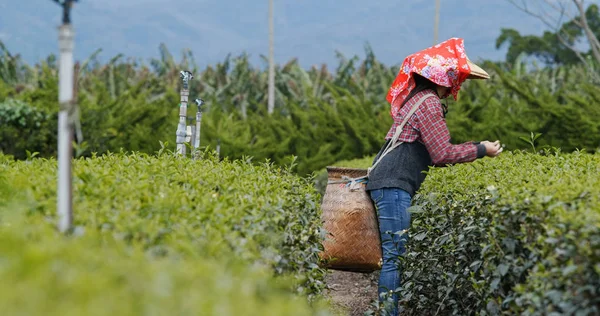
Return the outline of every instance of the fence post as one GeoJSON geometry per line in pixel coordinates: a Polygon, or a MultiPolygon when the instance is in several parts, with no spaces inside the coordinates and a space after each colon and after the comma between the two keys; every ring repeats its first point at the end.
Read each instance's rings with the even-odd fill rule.
{"type": "Polygon", "coordinates": [[[201,128],[202,112],[202,105],[204,104],[204,100],[197,98],[195,101],[197,105],[196,119],[196,123],[194,135],[194,140],[193,144],[194,152],[194,159],[197,159],[199,155],[200,139],[201,134],[200,132],[201,128]]]}
{"type": "Polygon", "coordinates": [[[73,99],[74,89],[74,64],[73,59],[74,37],[74,30],[71,24],[70,17],[70,10],[73,3],[77,0],[53,0],[63,7],[63,15],[62,24],[59,28],[59,48],[60,52],[59,71],[59,103],[60,109],[58,115],[58,142],[57,146],[58,174],[57,202],[58,228],[60,232],[66,232],[71,229],[73,222],[72,197],[72,165],[73,115],[76,114],[76,106],[73,99]]]}
{"type": "Polygon", "coordinates": [[[180,71],[180,76],[182,80],[183,84],[182,88],[180,92],[180,107],[179,120],[176,135],[177,153],[186,156],[185,145],[185,141],[187,134],[187,108],[189,92],[189,81],[194,77],[190,71],[180,71]]]}

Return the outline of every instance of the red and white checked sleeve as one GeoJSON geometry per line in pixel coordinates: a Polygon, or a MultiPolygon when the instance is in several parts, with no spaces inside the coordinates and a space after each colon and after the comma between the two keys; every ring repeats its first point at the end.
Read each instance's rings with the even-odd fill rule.
{"type": "Polygon", "coordinates": [[[420,133],[420,140],[426,147],[435,166],[442,166],[448,164],[467,162],[473,161],[477,159],[477,145],[470,142],[456,145],[450,143],[450,135],[444,118],[440,100],[434,96],[426,99],[417,112],[418,124],[418,129],[420,133]]]}

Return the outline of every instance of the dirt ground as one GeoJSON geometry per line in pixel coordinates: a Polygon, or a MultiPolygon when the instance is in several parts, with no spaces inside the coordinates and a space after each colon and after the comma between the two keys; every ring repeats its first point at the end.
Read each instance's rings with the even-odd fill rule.
{"type": "Polygon", "coordinates": [[[339,271],[332,270],[327,276],[325,281],[329,288],[328,294],[338,310],[349,316],[362,316],[367,311],[372,308],[371,303],[377,299],[377,286],[378,272],[368,274],[339,271]]]}

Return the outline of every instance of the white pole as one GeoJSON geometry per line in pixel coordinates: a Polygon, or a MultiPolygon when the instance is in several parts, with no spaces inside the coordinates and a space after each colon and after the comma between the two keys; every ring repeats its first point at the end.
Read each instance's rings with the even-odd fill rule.
{"type": "Polygon", "coordinates": [[[196,131],[194,143],[194,149],[198,150],[200,146],[200,132],[202,116],[202,112],[200,111],[199,110],[196,114],[196,131]]]}
{"type": "Polygon", "coordinates": [[[274,101],[275,96],[274,81],[275,74],[274,65],[274,17],[273,0],[269,0],[269,47],[269,58],[268,91],[268,114],[272,114],[274,110],[274,101]]]}
{"type": "Polygon", "coordinates": [[[192,73],[188,71],[180,71],[180,75],[183,82],[183,86],[180,92],[180,107],[179,120],[176,135],[177,153],[185,156],[186,152],[185,141],[187,134],[187,108],[189,93],[189,82],[193,77],[192,73]]]}
{"type": "Polygon", "coordinates": [[[59,27],[59,43],[60,53],[59,76],[59,98],[60,110],[58,116],[58,189],[57,204],[59,221],[58,226],[60,232],[66,232],[71,228],[73,220],[72,205],[72,190],[71,171],[72,149],[72,127],[69,121],[68,109],[70,108],[73,101],[73,64],[74,32],[70,23],[65,23],[59,27]]]}
{"type": "Polygon", "coordinates": [[[435,0],[435,8],[434,27],[434,41],[433,45],[436,45],[438,42],[439,26],[440,6],[440,0],[435,0]]]}
{"type": "Polygon", "coordinates": [[[205,102],[201,99],[197,98],[195,101],[197,105],[196,122],[194,138],[193,146],[194,150],[194,158],[196,159],[198,156],[198,152],[200,145],[200,138],[201,134],[200,132],[201,128],[202,112],[202,104],[205,102]]]}

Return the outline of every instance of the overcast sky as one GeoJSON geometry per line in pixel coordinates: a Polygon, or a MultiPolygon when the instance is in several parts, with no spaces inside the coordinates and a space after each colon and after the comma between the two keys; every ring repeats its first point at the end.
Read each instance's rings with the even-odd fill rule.
{"type": "MultiPolygon", "coordinates": [[[[263,65],[258,56],[268,54],[268,0],[81,0],[74,9],[72,18],[76,29],[76,59],[84,59],[98,48],[102,48],[101,60],[106,60],[121,52],[129,57],[158,57],[158,45],[163,42],[178,59],[183,48],[192,49],[199,65],[203,67],[223,60],[228,53],[238,55],[245,51],[251,55],[254,64],[263,65]]],[[[339,51],[348,57],[356,55],[363,57],[365,43],[370,43],[379,59],[389,65],[400,63],[406,55],[432,45],[435,0],[336,0],[275,0],[275,53],[277,62],[281,63],[297,57],[303,66],[325,63],[337,66],[335,51],[339,51]]],[[[515,28],[523,34],[541,34],[545,28],[541,22],[517,9],[507,0],[441,0],[440,40],[452,37],[464,37],[467,53],[471,59],[503,59],[506,49],[496,50],[495,41],[503,27],[515,28]]],[[[0,38],[13,54],[20,53],[27,62],[35,62],[57,51],[57,27],[60,21],[60,8],[52,0],[0,0],[0,38]]],[[[530,4],[539,0],[525,0],[530,4]]]]}

